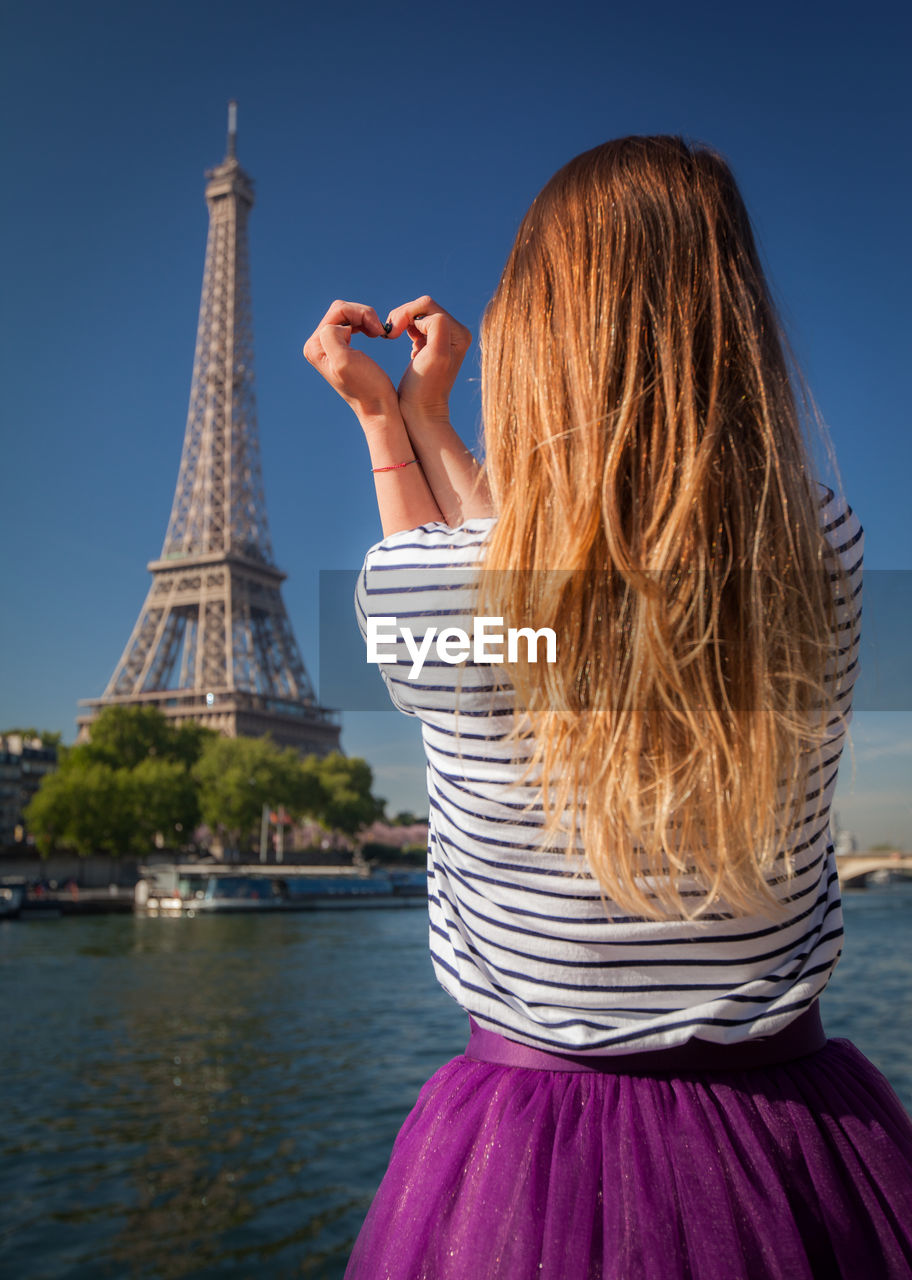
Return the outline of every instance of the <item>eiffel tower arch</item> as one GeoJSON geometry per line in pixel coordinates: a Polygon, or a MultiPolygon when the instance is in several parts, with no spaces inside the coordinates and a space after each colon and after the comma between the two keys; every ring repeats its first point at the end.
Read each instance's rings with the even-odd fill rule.
{"type": "Polygon", "coordinates": [[[253,184],[236,159],[236,103],[229,106],[228,146],[225,161],[205,174],[209,224],[188,418],[173,505],[161,555],[147,566],[154,578],[130,638],[101,698],[80,701],[79,739],[88,738],[93,718],[108,705],[155,706],[174,722],[196,721],[230,736],[271,736],[278,744],[321,755],[338,748],[340,731],[335,713],[319,706],[296,643],[279,589],[285,576],[274,564],[262,484],[254,388],[253,343],[247,238],[248,216],[254,202],[253,184]]]}

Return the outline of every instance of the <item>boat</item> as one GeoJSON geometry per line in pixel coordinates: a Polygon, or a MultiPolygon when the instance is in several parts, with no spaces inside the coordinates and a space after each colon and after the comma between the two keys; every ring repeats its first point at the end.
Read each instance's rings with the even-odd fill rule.
{"type": "Polygon", "coordinates": [[[0,919],[14,919],[19,917],[26,897],[26,885],[24,880],[18,879],[8,879],[0,883],[0,919]]]}
{"type": "Polygon", "coordinates": [[[227,866],[188,864],[159,864],[145,868],[134,890],[134,911],[147,915],[192,916],[223,912],[303,911],[330,908],[337,909],[420,905],[426,902],[427,884],[425,871],[389,871],[352,867],[296,867],[258,864],[227,866]]]}

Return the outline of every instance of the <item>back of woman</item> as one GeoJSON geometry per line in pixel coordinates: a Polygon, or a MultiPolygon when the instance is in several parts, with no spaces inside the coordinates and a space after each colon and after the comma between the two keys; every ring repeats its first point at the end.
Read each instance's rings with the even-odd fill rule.
{"type": "Polygon", "coordinates": [[[349,1265],[351,1277],[912,1276],[912,1128],[887,1084],[849,1042],[827,1041],[816,1004],[841,951],[841,911],[828,817],[857,672],[862,530],[845,500],[813,478],[794,386],[744,206],[725,162],[673,138],[628,138],[577,156],[547,184],[525,217],[481,331],[486,466],[480,471],[449,426],[446,404],[469,335],[428,297],[395,309],[384,326],[369,306],[335,303],[304,352],[356,411],[369,439],[385,539],[367,553],[356,605],[370,644],[385,627],[381,668],[396,706],[420,718],[428,760],[430,941],[437,976],[471,1018],[468,1050],[429,1080],[404,1128],[349,1265]],[[353,333],[412,337],[412,359],[398,390],[350,340],[353,333]]]}

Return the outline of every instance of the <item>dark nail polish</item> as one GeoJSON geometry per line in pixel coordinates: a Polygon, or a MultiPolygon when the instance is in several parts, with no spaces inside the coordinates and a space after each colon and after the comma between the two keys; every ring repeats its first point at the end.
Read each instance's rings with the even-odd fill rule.
{"type": "Polygon", "coordinates": [[[393,326],[391,321],[387,321],[382,325],[384,332],[384,334],[388,336],[391,331],[393,326]]]}

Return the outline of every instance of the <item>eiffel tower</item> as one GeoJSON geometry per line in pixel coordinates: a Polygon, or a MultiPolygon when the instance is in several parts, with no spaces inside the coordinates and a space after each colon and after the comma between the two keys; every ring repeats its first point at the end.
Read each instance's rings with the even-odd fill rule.
{"type": "Polygon", "coordinates": [[[209,225],[188,419],[172,511],[160,558],[148,564],[153,580],[133,632],[101,698],[80,701],[88,710],[77,717],[80,739],[88,737],[92,720],[102,708],[117,705],[155,706],[174,722],[196,721],[230,736],[271,736],[277,744],[319,754],[338,748],[340,731],[334,713],[319,706],[302,661],[280,593],[285,575],[274,565],[263,494],[254,393],[253,346],[246,223],[254,201],[253,184],[236,157],[237,124],[236,103],[229,104],[227,157],[205,175],[209,225]]]}

